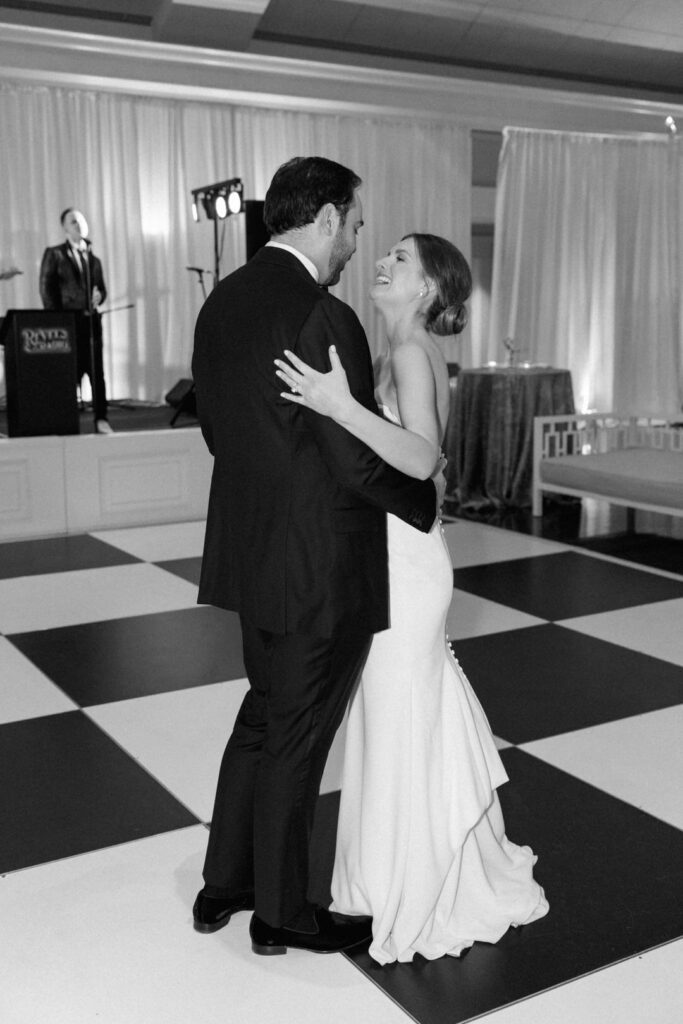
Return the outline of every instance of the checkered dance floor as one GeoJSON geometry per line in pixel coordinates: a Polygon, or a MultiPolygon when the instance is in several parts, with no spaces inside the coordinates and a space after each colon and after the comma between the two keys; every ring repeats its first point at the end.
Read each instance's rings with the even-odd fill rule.
{"type": "MultiPolygon", "coordinates": [[[[683,1017],[683,580],[680,576],[479,523],[457,520],[444,526],[456,568],[448,635],[488,714],[511,780],[500,792],[510,838],[531,845],[539,856],[536,874],[550,898],[550,916],[526,928],[509,932],[496,947],[478,943],[465,957],[379,968],[364,952],[322,957],[294,951],[276,959],[255,957],[249,947],[247,913],[213,936],[198,935],[191,928],[191,906],[198,887],[218,766],[230,725],[246,688],[236,616],[195,604],[204,524],[188,523],[0,545],[0,1018],[4,1024],[400,1024],[456,1024],[478,1016],[491,1024],[679,1024],[683,1017]]],[[[326,768],[314,841],[314,894],[324,900],[331,869],[341,746],[338,737],[326,768]]]]}

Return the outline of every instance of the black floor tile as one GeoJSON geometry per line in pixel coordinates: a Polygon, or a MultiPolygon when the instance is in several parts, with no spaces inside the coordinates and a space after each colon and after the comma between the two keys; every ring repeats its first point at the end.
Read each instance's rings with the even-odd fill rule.
{"type": "Polygon", "coordinates": [[[669,534],[671,516],[648,513],[654,533],[641,533],[629,531],[628,510],[624,507],[593,499],[583,499],[548,495],[543,499],[543,517],[533,517],[530,509],[507,508],[461,509],[456,502],[446,501],[443,508],[444,520],[462,519],[606,553],[623,560],[683,575],[683,541],[672,538],[669,534]]]}
{"type": "Polygon", "coordinates": [[[0,725],[0,777],[6,782],[0,789],[0,872],[6,872],[196,824],[196,818],[80,711],[0,725]]]}
{"type": "Polygon", "coordinates": [[[576,546],[647,566],[683,575],[683,541],[654,534],[632,533],[627,532],[609,536],[578,539],[573,542],[576,546]]]}
{"type": "Polygon", "coordinates": [[[544,500],[543,517],[533,517],[530,508],[504,507],[487,506],[477,510],[470,508],[463,509],[454,501],[445,501],[443,509],[450,516],[524,534],[532,535],[568,543],[582,534],[582,506],[581,499],[568,497],[560,498],[556,501],[544,500]]]}
{"type": "Polygon", "coordinates": [[[455,587],[544,619],[553,621],[683,597],[683,583],[627,566],[570,551],[462,568],[453,570],[455,587]]]}
{"type": "Polygon", "coordinates": [[[205,606],[188,609],[16,634],[9,637],[10,641],[46,675],[82,707],[245,677],[241,651],[241,630],[236,613],[205,606]]]}
{"type": "Polygon", "coordinates": [[[172,573],[195,585],[199,584],[200,573],[202,560],[201,556],[169,560],[156,563],[159,567],[172,573]]]}
{"type": "Polygon", "coordinates": [[[89,535],[72,536],[12,542],[0,544],[0,579],[114,566],[136,563],[139,559],[117,548],[89,535]]]}
{"type": "Polygon", "coordinates": [[[499,790],[508,834],[513,841],[530,844],[539,857],[535,872],[549,899],[550,915],[521,929],[511,929],[496,946],[478,942],[462,959],[444,958],[430,962],[418,957],[412,965],[378,966],[363,949],[345,954],[419,1024],[458,1024],[683,935],[683,833],[653,817],[516,749],[501,752],[512,781],[499,790]]]}
{"type": "Polygon", "coordinates": [[[683,703],[683,669],[671,663],[553,624],[546,624],[457,641],[452,644],[454,652],[484,707],[495,735],[515,744],[519,744],[683,703]]]}

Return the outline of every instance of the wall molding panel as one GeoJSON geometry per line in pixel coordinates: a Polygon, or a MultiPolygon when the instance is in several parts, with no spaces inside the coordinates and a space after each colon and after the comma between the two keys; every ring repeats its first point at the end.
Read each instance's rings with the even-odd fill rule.
{"type": "Polygon", "coordinates": [[[204,519],[206,513],[213,461],[197,428],[190,428],[149,433],[11,439],[0,442],[0,541],[80,533],[124,527],[204,519]]]}
{"type": "Polygon", "coordinates": [[[61,438],[48,437],[44,438],[21,438],[12,442],[0,443],[0,540],[8,540],[24,536],[37,536],[66,533],[65,481],[63,475],[63,447],[61,438]]]}

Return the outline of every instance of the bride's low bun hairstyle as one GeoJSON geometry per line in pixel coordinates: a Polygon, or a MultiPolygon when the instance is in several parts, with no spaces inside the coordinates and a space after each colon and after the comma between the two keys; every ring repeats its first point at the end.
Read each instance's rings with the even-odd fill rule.
{"type": "Polygon", "coordinates": [[[436,287],[436,295],[426,314],[425,326],[430,332],[442,336],[459,334],[467,324],[468,315],[465,303],[470,296],[472,288],[472,281],[470,268],[465,258],[458,248],[446,239],[431,234],[413,233],[403,238],[412,238],[415,243],[419,260],[425,275],[436,287]]]}

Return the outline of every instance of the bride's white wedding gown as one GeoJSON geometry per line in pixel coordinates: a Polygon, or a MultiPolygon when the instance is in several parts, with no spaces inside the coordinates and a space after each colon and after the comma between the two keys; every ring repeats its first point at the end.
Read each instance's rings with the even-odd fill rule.
{"type": "MultiPolygon", "coordinates": [[[[532,869],[536,859],[530,848],[508,841],[495,788],[508,780],[484,711],[447,643],[446,618],[453,593],[452,563],[439,521],[427,535],[388,515],[388,537],[391,628],[375,635],[362,677],[349,707],[331,909],[346,914],[373,916],[372,957],[381,964],[411,961],[417,952],[427,959],[459,954],[476,941],[497,942],[511,925],[527,924],[549,912],[543,890],[533,879],[532,869]]],[[[395,412],[388,417],[398,423],[395,412]]]]}

